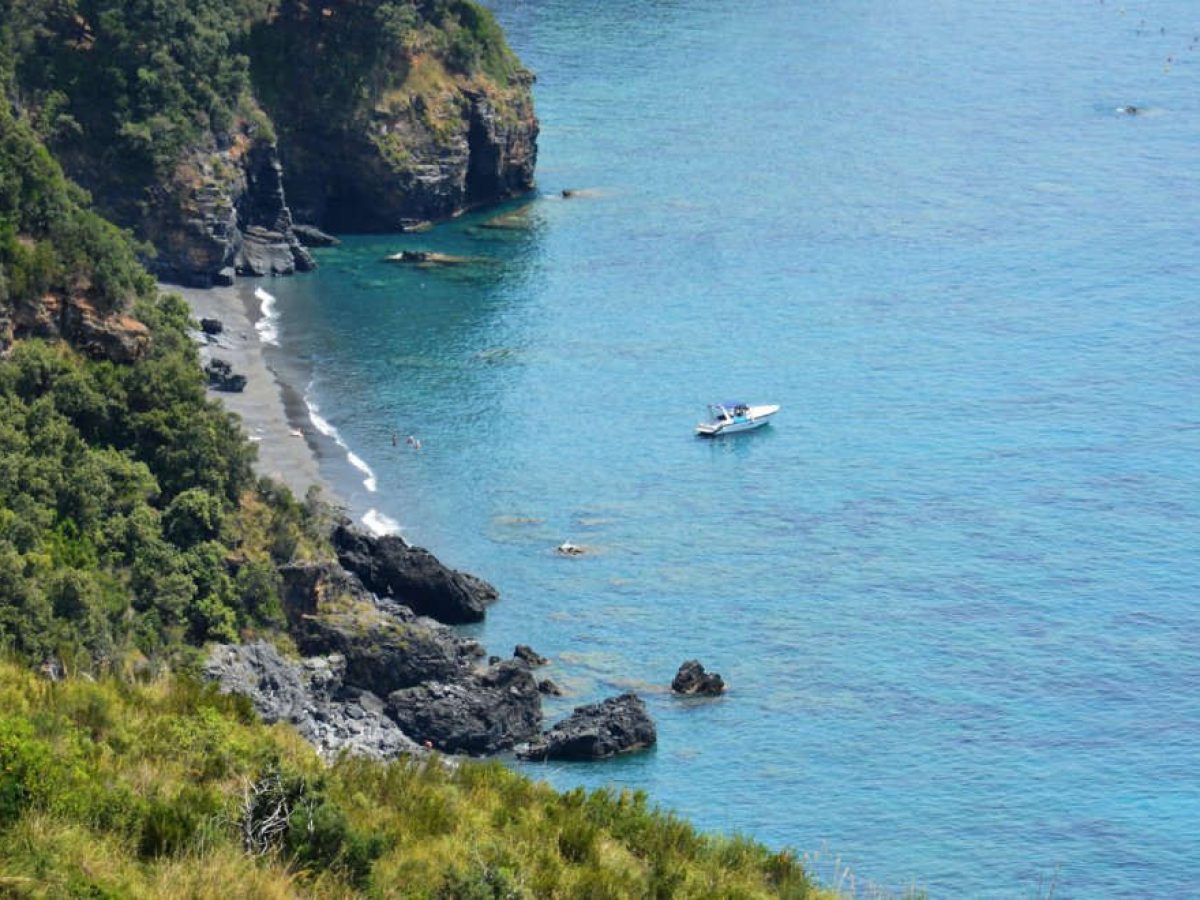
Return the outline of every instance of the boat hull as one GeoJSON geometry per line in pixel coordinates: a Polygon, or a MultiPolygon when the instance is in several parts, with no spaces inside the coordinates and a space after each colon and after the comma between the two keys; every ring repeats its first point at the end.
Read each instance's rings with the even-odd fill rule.
{"type": "Polygon", "coordinates": [[[749,407],[746,416],[732,419],[724,419],[701,423],[696,428],[697,435],[703,437],[716,437],[721,435],[754,430],[768,424],[770,419],[779,409],[778,405],[749,407]]]}

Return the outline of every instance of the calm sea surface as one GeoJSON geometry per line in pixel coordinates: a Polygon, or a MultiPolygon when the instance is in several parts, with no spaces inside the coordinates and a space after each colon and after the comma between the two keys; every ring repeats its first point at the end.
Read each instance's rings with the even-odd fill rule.
{"type": "Polygon", "coordinates": [[[1200,894],[1200,15],[1189,2],[962,3],[493,0],[513,46],[539,77],[540,181],[523,230],[484,229],[477,214],[422,235],[358,237],[322,254],[316,274],[263,284],[278,297],[279,338],[298,385],[344,446],[323,465],[354,510],[497,584],[503,598],[477,633],[498,654],[523,641],[554,659],[547,673],[571,692],[550,714],[631,688],[645,696],[660,727],[657,750],[604,764],[527,768],[560,786],[635,786],[701,825],[819,854],[819,874],[899,890],[915,883],[936,896],[1196,896],[1200,894]],[[776,423],[760,432],[706,443],[691,434],[707,400],[782,403],[776,423]],[[718,702],[679,702],[665,691],[678,664],[696,656],[732,686],[718,702]],[[416,272],[379,261],[405,247],[487,257],[469,269],[416,272]],[[565,539],[593,551],[569,560],[552,552],[565,539]]]}

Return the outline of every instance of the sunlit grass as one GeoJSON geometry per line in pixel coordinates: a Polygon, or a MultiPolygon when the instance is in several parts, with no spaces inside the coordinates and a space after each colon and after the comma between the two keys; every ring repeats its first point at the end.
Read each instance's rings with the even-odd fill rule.
{"type": "Polygon", "coordinates": [[[833,897],[813,886],[796,858],[740,837],[707,836],[673,815],[652,808],[643,792],[575,790],[564,794],[495,763],[443,764],[440,760],[379,762],[345,756],[327,767],[291,729],[258,723],[245,702],[186,679],[162,678],[143,686],[117,680],[49,682],[13,662],[0,667],[0,893],[24,896],[340,897],[362,895],[436,897],[833,897]],[[285,829],[266,853],[255,857],[244,850],[248,787],[273,783],[291,806],[285,829]]]}

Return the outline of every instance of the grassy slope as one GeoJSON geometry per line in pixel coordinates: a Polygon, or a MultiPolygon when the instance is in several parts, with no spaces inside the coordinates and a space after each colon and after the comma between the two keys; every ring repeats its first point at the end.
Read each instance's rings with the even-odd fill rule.
{"type": "Polygon", "coordinates": [[[793,858],[742,839],[701,836],[686,822],[648,808],[643,794],[603,792],[561,794],[495,764],[467,763],[458,768],[344,759],[327,769],[288,728],[258,725],[244,703],[185,681],[164,679],[143,685],[113,678],[92,682],[74,678],[54,685],[14,663],[0,663],[0,891],[17,895],[156,896],[345,896],[356,893],[437,897],[819,897],[793,858]],[[291,825],[267,853],[257,858],[243,851],[246,786],[278,776],[291,800],[291,825]]]}

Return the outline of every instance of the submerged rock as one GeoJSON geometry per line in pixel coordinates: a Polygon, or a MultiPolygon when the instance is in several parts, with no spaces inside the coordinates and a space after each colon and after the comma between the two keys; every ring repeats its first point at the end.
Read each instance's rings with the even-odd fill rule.
{"type": "Polygon", "coordinates": [[[383,261],[411,265],[421,268],[453,267],[470,265],[489,261],[484,257],[460,256],[433,251],[417,250],[405,250],[385,257],[383,261]]]}
{"type": "Polygon", "coordinates": [[[517,750],[517,757],[528,760],[595,760],[648,747],[656,743],[656,730],[642,700],[634,694],[628,693],[595,704],[577,707],[568,718],[558,723],[538,739],[517,750]]]}
{"type": "Polygon", "coordinates": [[[333,532],[333,542],[341,564],[359,577],[368,589],[383,596],[394,598],[417,613],[447,624],[460,624],[484,620],[486,606],[498,599],[496,588],[478,578],[446,567],[425,549],[411,546],[398,536],[386,535],[378,538],[364,534],[345,525],[338,525],[333,532]]]}
{"type": "Polygon", "coordinates": [[[542,666],[548,664],[549,660],[539,654],[527,645],[521,644],[515,647],[513,656],[518,659],[522,660],[532,666],[542,666]]]}
{"type": "Polygon", "coordinates": [[[521,231],[529,229],[532,225],[532,212],[535,204],[530,203],[511,211],[499,214],[482,223],[482,227],[486,229],[512,231],[521,231]]]}
{"type": "Polygon", "coordinates": [[[673,692],[681,694],[721,695],[725,690],[725,684],[719,674],[706,672],[702,664],[697,660],[690,660],[683,663],[680,667],[672,682],[671,688],[673,692]]]}
{"type": "Polygon", "coordinates": [[[293,224],[292,229],[300,243],[306,247],[330,247],[340,245],[341,241],[337,238],[324,232],[315,226],[306,224],[293,224]]]}

